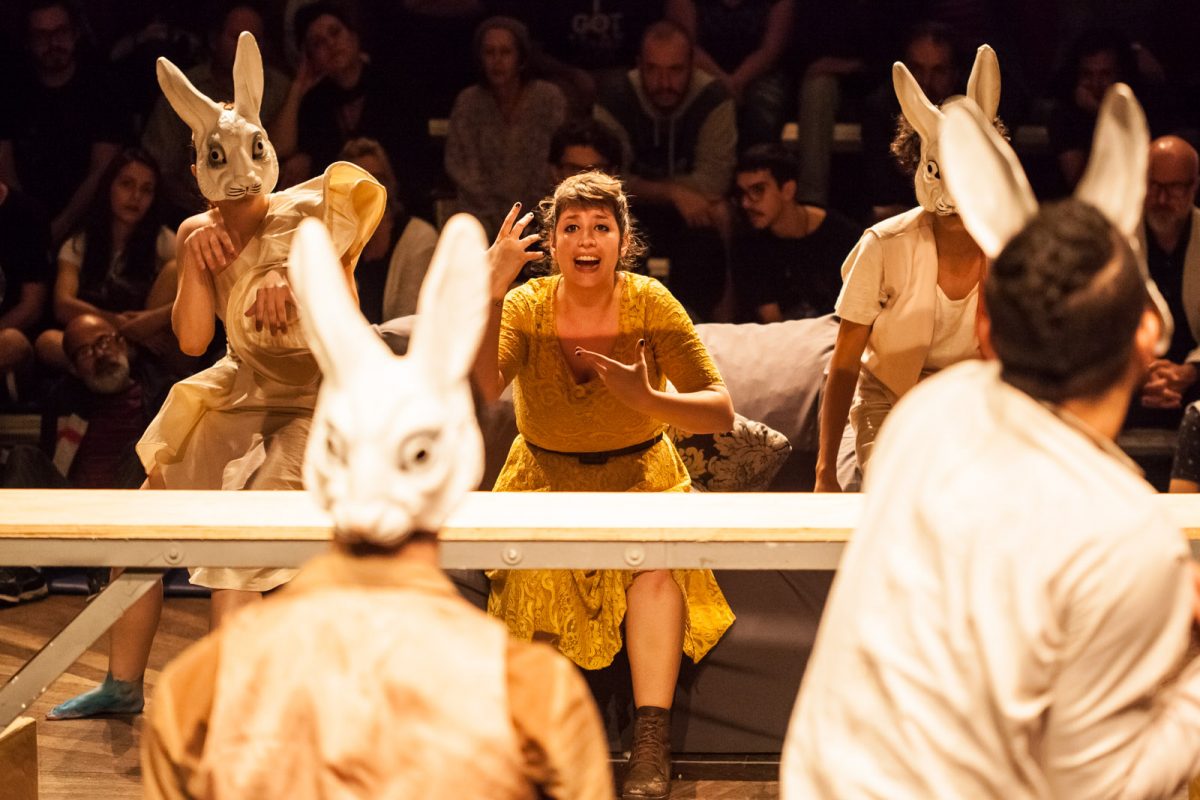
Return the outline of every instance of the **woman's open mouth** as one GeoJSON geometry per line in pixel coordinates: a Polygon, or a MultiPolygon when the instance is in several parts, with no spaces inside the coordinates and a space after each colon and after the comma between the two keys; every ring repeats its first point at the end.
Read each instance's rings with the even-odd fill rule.
{"type": "Polygon", "coordinates": [[[583,272],[592,272],[597,270],[600,265],[600,258],[592,256],[581,256],[574,259],[574,264],[577,270],[583,272]]]}

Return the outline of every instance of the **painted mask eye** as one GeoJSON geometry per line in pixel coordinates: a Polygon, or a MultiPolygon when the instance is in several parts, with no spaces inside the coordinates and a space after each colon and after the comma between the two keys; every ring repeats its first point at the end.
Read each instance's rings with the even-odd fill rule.
{"type": "Polygon", "coordinates": [[[326,437],[327,455],[333,460],[340,463],[344,463],[346,452],[346,445],[341,435],[333,429],[328,429],[326,437]]]}
{"type": "Polygon", "coordinates": [[[932,180],[938,180],[940,176],[939,169],[937,162],[931,160],[931,161],[926,162],[925,171],[927,179],[932,180]]]}
{"type": "Polygon", "coordinates": [[[419,432],[410,436],[402,442],[398,450],[398,465],[400,469],[405,471],[426,469],[434,462],[434,448],[436,444],[436,438],[433,434],[425,432],[419,432]]]}
{"type": "Polygon", "coordinates": [[[218,167],[223,166],[226,162],[226,155],[223,147],[219,144],[214,142],[210,144],[207,150],[206,158],[208,166],[213,167],[218,167]]]}
{"type": "Polygon", "coordinates": [[[262,134],[256,134],[253,143],[253,160],[262,160],[266,154],[265,142],[262,134]]]}

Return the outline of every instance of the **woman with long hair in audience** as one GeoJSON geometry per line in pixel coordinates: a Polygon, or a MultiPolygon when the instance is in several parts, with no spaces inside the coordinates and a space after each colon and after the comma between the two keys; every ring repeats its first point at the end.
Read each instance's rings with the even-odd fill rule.
{"type": "Polygon", "coordinates": [[[493,17],[483,21],[475,31],[474,45],[481,75],[480,82],[462,91],[456,99],[451,114],[445,152],[445,169],[456,186],[458,209],[478,217],[490,235],[495,235],[514,197],[529,207],[552,188],[548,160],[551,137],[566,118],[566,100],[556,85],[529,76],[531,41],[525,24],[507,17],[493,17]]]}
{"type": "MultiPolygon", "coordinates": [[[[690,476],[664,429],[671,424],[692,432],[723,432],[733,425],[733,407],[723,381],[680,303],[656,280],[627,271],[642,251],[619,180],[595,171],[567,178],[541,206],[543,237],[552,272],[505,293],[523,265],[541,254],[526,250],[539,236],[523,234],[534,213],[521,214],[520,202],[511,208],[491,249],[493,312],[474,372],[482,396],[493,401],[512,382],[518,431],[495,491],[688,491],[690,476]]],[[[682,652],[698,662],[720,638],[735,618],[710,570],[513,570],[493,573],[489,612],[503,619],[517,639],[546,639],[585,670],[608,666],[622,647],[622,625],[631,669],[636,712],[633,751],[623,792],[625,797],[666,797],[669,790],[669,718],[682,652]]]]}
{"type": "MultiPolygon", "coordinates": [[[[108,321],[127,341],[154,356],[178,363],[177,348],[169,325],[176,284],[174,232],[163,224],[159,195],[160,173],[154,159],[143,150],[130,148],[118,155],[104,172],[85,220],[59,248],[57,273],[53,289],[53,310],[56,321],[63,326],[81,314],[94,314],[108,321]]],[[[62,346],[62,329],[43,331],[35,345],[41,362],[66,372],[70,367],[62,346]]]]}

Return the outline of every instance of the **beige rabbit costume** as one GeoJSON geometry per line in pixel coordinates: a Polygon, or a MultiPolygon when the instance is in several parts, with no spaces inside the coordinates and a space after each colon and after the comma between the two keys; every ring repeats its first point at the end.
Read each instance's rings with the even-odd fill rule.
{"type": "MultiPolygon", "coordinates": [[[[285,268],[292,237],[302,219],[315,216],[326,224],[343,265],[352,268],[382,215],[386,192],[367,172],[349,163],[336,162],[323,175],[269,197],[269,210],[259,229],[235,260],[213,279],[214,308],[226,327],[229,352],[214,366],[176,384],[136,448],[148,475],[157,472],[166,489],[302,489],[301,467],[319,382],[319,371],[298,324],[292,324],[285,335],[255,330],[254,321],[244,315],[268,270],[285,268]]],[[[197,175],[203,193],[211,200],[234,198],[239,191],[270,192],[278,175],[274,154],[257,118],[262,86],[262,61],[252,35],[241,34],[235,65],[235,101],[229,109],[202,96],[172,64],[160,59],[159,79],[167,98],[192,129],[199,153],[197,175]],[[247,174],[258,181],[246,189],[247,174]]],[[[192,571],[192,582],[212,588],[265,591],[285,583],[294,572],[288,570],[200,569],[192,571]]]]}

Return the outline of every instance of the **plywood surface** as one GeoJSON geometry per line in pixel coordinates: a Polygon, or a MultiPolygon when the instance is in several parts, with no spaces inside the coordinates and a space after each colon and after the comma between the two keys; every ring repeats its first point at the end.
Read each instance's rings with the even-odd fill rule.
{"type": "MultiPolygon", "coordinates": [[[[581,540],[604,542],[642,541],[727,542],[764,541],[846,541],[862,513],[862,494],[754,493],[476,493],[471,494],[452,516],[442,534],[444,541],[540,541],[581,540]]],[[[0,490],[0,539],[49,537],[91,539],[275,541],[321,541],[329,538],[331,522],[306,492],[226,492],[67,490],[0,490]]],[[[1200,495],[1161,495],[1157,498],[1191,538],[1200,540],[1200,495]]]]}

